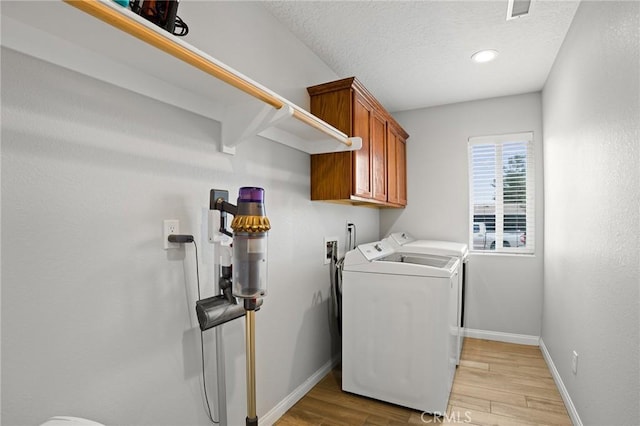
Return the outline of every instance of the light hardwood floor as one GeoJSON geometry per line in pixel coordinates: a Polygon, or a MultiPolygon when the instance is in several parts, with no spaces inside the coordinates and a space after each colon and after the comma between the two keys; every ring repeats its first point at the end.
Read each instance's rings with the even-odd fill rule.
{"type": "Polygon", "coordinates": [[[466,337],[460,365],[457,369],[449,402],[449,411],[446,417],[434,418],[417,411],[341,391],[341,371],[339,367],[332,371],[275,423],[279,426],[304,425],[339,425],[343,426],[427,424],[436,425],[445,423],[467,425],[571,425],[565,406],[538,347],[467,338],[466,337]]]}

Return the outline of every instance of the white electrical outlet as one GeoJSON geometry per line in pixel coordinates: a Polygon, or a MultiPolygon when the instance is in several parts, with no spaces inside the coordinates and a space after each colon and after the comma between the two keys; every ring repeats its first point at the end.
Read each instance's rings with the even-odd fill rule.
{"type": "Polygon", "coordinates": [[[347,232],[350,226],[351,224],[352,226],[354,222],[352,220],[348,219],[347,218],[345,225],[347,230],[347,232]]]}
{"type": "Polygon", "coordinates": [[[573,351],[572,354],[572,370],[573,374],[577,374],[578,362],[578,353],[575,351],[573,351]]]}
{"type": "Polygon", "coordinates": [[[356,238],[357,238],[356,233],[356,226],[354,222],[348,219],[346,221],[346,234],[345,232],[346,240],[346,250],[348,251],[355,247],[357,243],[356,238]]]}
{"type": "MultiPolygon", "coordinates": [[[[332,247],[334,247],[335,247],[336,252],[338,249],[338,237],[325,237],[324,240],[324,264],[329,264],[331,261],[331,251],[332,247]],[[332,242],[333,243],[335,244],[332,246],[332,242]]],[[[337,257],[337,252],[336,254],[337,257]]]]}
{"type": "Polygon", "coordinates": [[[163,247],[166,251],[166,249],[179,248],[181,244],[177,243],[172,243],[168,241],[168,236],[172,234],[179,234],[179,220],[164,220],[163,225],[163,247]]]}

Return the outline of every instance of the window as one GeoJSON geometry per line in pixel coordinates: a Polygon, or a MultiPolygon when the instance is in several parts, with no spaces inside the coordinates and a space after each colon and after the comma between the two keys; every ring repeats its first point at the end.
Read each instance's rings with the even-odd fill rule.
{"type": "Polygon", "coordinates": [[[470,215],[470,247],[476,251],[508,253],[534,253],[535,244],[533,132],[515,134],[478,137],[469,137],[470,215]]]}

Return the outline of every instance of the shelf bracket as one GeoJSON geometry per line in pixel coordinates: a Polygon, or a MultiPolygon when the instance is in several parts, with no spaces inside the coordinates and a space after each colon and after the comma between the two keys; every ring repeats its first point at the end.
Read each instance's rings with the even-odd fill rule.
{"type": "Polygon", "coordinates": [[[284,104],[281,108],[277,109],[269,105],[255,103],[232,106],[228,108],[225,115],[225,119],[222,121],[221,138],[221,151],[228,154],[235,155],[237,145],[252,137],[257,135],[265,129],[274,125],[278,122],[293,116],[294,110],[290,105],[284,104]]]}

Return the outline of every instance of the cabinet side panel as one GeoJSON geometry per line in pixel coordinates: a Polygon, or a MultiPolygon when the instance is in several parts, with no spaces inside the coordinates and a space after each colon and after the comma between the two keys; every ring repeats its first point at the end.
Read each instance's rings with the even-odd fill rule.
{"type": "Polygon", "coordinates": [[[351,136],[351,89],[345,89],[337,91],[324,93],[320,95],[311,96],[310,101],[310,112],[314,115],[348,135],[351,136]]]}
{"type": "MultiPolygon", "coordinates": [[[[342,152],[311,155],[311,200],[348,200],[351,194],[352,182],[352,152],[342,152]]],[[[352,114],[351,101],[351,90],[347,88],[341,90],[312,95],[310,101],[311,113],[335,127],[339,130],[351,136],[351,118],[352,114]]]]}
{"type": "Polygon", "coordinates": [[[350,152],[340,152],[338,153],[332,153],[311,155],[311,200],[349,200],[351,193],[351,167],[352,161],[350,152]]]}

